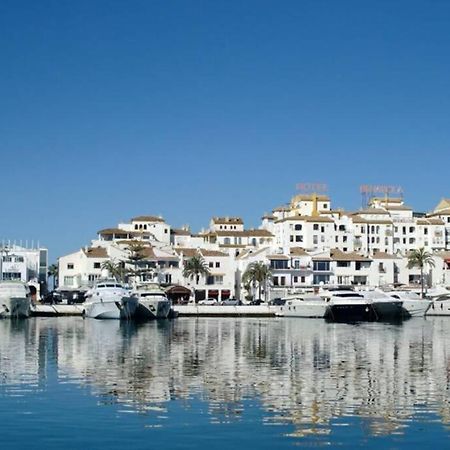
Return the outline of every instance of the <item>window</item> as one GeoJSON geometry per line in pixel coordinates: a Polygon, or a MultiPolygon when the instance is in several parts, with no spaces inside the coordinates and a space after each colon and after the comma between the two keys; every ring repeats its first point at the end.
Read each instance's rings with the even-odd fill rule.
{"type": "Polygon", "coordinates": [[[167,234],[168,233],[168,229],[164,229],[164,233],[167,234]]]}
{"type": "Polygon", "coordinates": [[[296,283],[298,283],[298,276],[294,276],[293,278],[293,282],[296,283]]]}
{"type": "Polygon", "coordinates": [[[295,239],[297,243],[298,242],[303,242],[303,236],[299,235],[297,235],[295,239]]]}
{"type": "Polygon", "coordinates": [[[330,262],[328,261],[314,261],[313,264],[313,270],[316,271],[329,271],[330,269],[330,262]]]}
{"type": "Polygon", "coordinates": [[[215,265],[216,268],[219,268],[220,266],[220,262],[216,262],[215,265]]]}
{"type": "Polygon", "coordinates": [[[93,266],[95,270],[96,269],[100,269],[101,267],[101,263],[99,262],[94,262],[93,266]]]}
{"type": "Polygon", "coordinates": [[[323,233],[325,232],[325,226],[321,226],[320,230],[322,234],[323,233]]]}
{"type": "Polygon", "coordinates": [[[300,261],[298,260],[294,260],[294,267],[295,269],[299,269],[300,267],[300,261]]]}
{"type": "Polygon", "coordinates": [[[300,281],[301,279],[301,283],[305,283],[305,276],[301,276],[300,281]]]}
{"type": "Polygon", "coordinates": [[[315,235],[313,237],[313,244],[318,244],[318,237],[319,236],[315,235]]]}
{"type": "Polygon", "coordinates": [[[292,235],[290,235],[290,242],[294,242],[294,236],[292,235]]]}
{"type": "Polygon", "coordinates": [[[74,264],[72,263],[68,263],[67,265],[67,269],[70,270],[74,269],[74,264]]]}
{"type": "Polygon", "coordinates": [[[214,267],[214,263],[213,262],[209,262],[209,264],[208,264],[210,268],[213,268],[214,267]]]}
{"type": "Polygon", "coordinates": [[[300,231],[298,230],[302,230],[302,225],[300,224],[296,224],[295,226],[295,230],[300,231]]]}
{"type": "Polygon", "coordinates": [[[74,282],[74,277],[72,276],[65,276],[64,279],[64,285],[67,286],[73,286],[74,282]]]}
{"type": "Polygon", "coordinates": [[[271,260],[270,267],[273,269],[287,269],[288,267],[288,261],[286,260],[271,260]]]}
{"type": "Polygon", "coordinates": [[[319,230],[319,225],[317,224],[313,224],[313,230],[315,230],[315,231],[319,230]]]}
{"type": "Polygon", "coordinates": [[[314,275],[313,278],[313,284],[322,284],[320,283],[327,284],[329,281],[329,275],[314,275]]]}
{"type": "Polygon", "coordinates": [[[350,267],[350,262],[348,261],[337,261],[337,267],[350,267]]]}
{"type": "Polygon", "coordinates": [[[347,236],[343,236],[343,242],[347,242],[347,238],[349,238],[347,236]]]}
{"type": "Polygon", "coordinates": [[[424,229],[424,234],[427,235],[428,233],[428,229],[426,226],[424,229]]]}

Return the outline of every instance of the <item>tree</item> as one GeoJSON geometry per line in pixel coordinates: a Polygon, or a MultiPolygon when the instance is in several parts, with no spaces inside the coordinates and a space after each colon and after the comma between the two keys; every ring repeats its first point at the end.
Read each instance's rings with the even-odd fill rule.
{"type": "Polygon", "coordinates": [[[267,282],[272,276],[271,270],[268,265],[261,261],[257,261],[259,262],[254,262],[249,265],[243,275],[242,280],[244,285],[250,285],[254,287],[258,284],[258,289],[259,299],[261,299],[262,287],[266,286],[267,282]]]}
{"type": "Polygon", "coordinates": [[[137,241],[132,243],[126,248],[129,253],[128,261],[127,262],[133,265],[134,269],[131,271],[134,277],[140,277],[140,272],[138,269],[139,263],[146,258],[144,251],[145,251],[146,247],[143,243],[137,241]]]}
{"type": "MultiPolygon", "coordinates": [[[[201,255],[196,255],[184,261],[183,276],[188,279],[195,278],[195,287],[197,287],[199,283],[200,277],[201,275],[206,276],[210,274],[210,271],[204,259],[201,255]]],[[[194,296],[195,298],[195,291],[194,296]]]]}
{"type": "Polygon", "coordinates": [[[53,291],[58,285],[59,272],[59,268],[58,264],[53,264],[48,267],[48,276],[53,278],[53,291]]]}
{"type": "Polygon", "coordinates": [[[416,250],[411,251],[408,257],[408,268],[410,269],[417,266],[420,270],[421,292],[421,297],[424,298],[424,269],[427,265],[431,267],[435,267],[435,262],[434,262],[432,253],[428,252],[422,247],[416,250]]]}
{"type": "Polygon", "coordinates": [[[101,269],[103,270],[107,270],[109,275],[110,276],[118,281],[119,281],[123,282],[125,278],[125,270],[122,262],[121,261],[115,262],[114,259],[104,261],[101,265],[101,269]]]}

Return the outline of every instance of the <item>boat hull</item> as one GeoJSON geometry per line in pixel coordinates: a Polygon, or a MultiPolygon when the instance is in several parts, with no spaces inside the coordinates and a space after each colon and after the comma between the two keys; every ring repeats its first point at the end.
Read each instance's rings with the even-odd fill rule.
{"type": "Polygon", "coordinates": [[[376,315],[376,320],[381,321],[388,321],[401,320],[404,316],[404,311],[402,307],[402,302],[398,301],[379,301],[371,303],[376,315]]]}
{"type": "Polygon", "coordinates": [[[124,297],[117,299],[100,299],[93,302],[86,302],[84,311],[86,317],[98,319],[114,319],[116,320],[120,319],[127,320],[133,318],[137,309],[138,301],[136,297],[124,297]]]}
{"type": "Polygon", "coordinates": [[[289,305],[280,306],[276,313],[277,316],[290,317],[317,318],[324,318],[327,310],[327,304],[321,304],[318,302],[301,302],[301,304],[289,305]]]}
{"type": "Polygon", "coordinates": [[[348,322],[371,321],[377,321],[377,315],[372,305],[367,303],[350,304],[330,304],[327,308],[325,316],[327,320],[335,322],[348,322]]]}
{"type": "Polygon", "coordinates": [[[164,319],[168,318],[170,312],[171,304],[169,300],[165,299],[139,299],[135,316],[136,320],[149,320],[164,319]]]}
{"type": "Polygon", "coordinates": [[[426,312],[426,316],[450,316],[450,300],[446,300],[444,301],[432,301],[428,308],[426,312]]]}
{"type": "Polygon", "coordinates": [[[0,318],[26,318],[30,316],[31,301],[29,297],[0,297],[0,318]]]}
{"type": "Polygon", "coordinates": [[[408,299],[404,299],[402,307],[403,307],[404,315],[407,317],[423,317],[432,303],[430,300],[420,299],[421,300],[408,299]]]}

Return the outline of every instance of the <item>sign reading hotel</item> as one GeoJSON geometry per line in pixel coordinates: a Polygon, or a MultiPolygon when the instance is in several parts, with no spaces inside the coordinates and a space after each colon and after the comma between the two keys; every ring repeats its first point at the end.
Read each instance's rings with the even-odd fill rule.
{"type": "Polygon", "coordinates": [[[327,184],[323,183],[317,183],[304,182],[300,183],[296,183],[296,189],[301,192],[304,193],[322,193],[327,191],[328,189],[327,184]]]}

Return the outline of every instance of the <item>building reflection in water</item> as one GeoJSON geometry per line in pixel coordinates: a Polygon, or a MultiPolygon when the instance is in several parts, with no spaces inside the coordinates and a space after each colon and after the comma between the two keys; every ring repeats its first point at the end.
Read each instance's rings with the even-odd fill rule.
{"type": "Polygon", "coordinates": [[[192,399],[197,398],[207,402],[211,422],[239,421],[249,403],[258,403],[264,410],[264,421],[268,424],[293,424],[295,429],[291,435],[328,434],[334,422],[356,416],[364,418],[365,432],[371,435],[401,433],[418,414],[436,413],[446,425],[450,420],[449,400],[450,336],[447,318],[412,320],[401,325],[371,324],[350,325],[326,323],[320,320],[284,319],[201,319],[191,318],[139,325],[109,321],[83,320],[79,318],[35,319],[18,322],[0,321],[0,382],[7,393],[19,392],[25,388],[43,389],[52,375],[57,381],[88,385],[105,403],[118,402],[134,411],[165,411],[165,406],[170,399],[182,400],[188,409],[192,399]]]}

